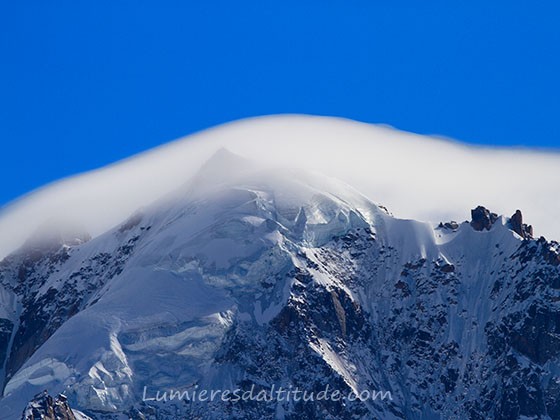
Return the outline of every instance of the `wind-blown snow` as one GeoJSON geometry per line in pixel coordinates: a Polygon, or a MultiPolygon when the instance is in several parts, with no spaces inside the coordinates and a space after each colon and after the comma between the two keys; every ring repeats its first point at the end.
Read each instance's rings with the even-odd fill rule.
{"type": "Polygon", "coordinates": [[[342,180],[351,185],[371,199],[386,206],[398,217],[435,221],[451,219],[464,220],[468,218],[468,210],[477,204],[482,204],[496,212],[508,215],[521,208],[527,221],[533,224],[537,235],[560,239],[560,202],[554,189],[560,182],[560,154],[523,149],[479,148],[434,138],[406,133],[386,127],[364,124],[336,118],[301,116],[275,116],[245,120],[225,125],[193,135],[105,168],[61,181],[34,192],[11,204],[0,213],[0,259],[17,248],[42,226],[70,223],[83,226],[93,236],[99,235],[137,210],[183,185],[218,148],[225,147],[235,153],[257,161],[266,166],[294,166],[317,171],[342,180]]]}

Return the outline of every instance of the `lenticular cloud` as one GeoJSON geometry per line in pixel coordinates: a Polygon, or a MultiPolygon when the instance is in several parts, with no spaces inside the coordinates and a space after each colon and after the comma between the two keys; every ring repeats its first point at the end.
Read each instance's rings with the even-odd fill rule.
{"type": "MultiPolygon", "coordinates": [[[[267,166],[306,169],[337,178],[358,190],[374,202],[386,206],[397,217],[438,222],[444,220],[467,220],[470,209],[480,204],[509,217],[517,208],[522,209],[527,222],[534,225],[536,235],[543,235],[550,239],[560,239],[560,202],[556,190],[560,182],[560,154],[526,149],[486,148],[468,146],[455,142],[403,132],[386,127],[366,124],[335,118],[303,116],[273,116],[244,120],[228,124],[187,137],[107,167],[49,185],[14,202],[0,213],[0,259],[15,250],[37,231],[49,227],[79,226],[94,237],[121,222],[137,210],[183,186],[218,149],[223,148],[267,166]]],[[[223,167],[225,173],[235,169],[223,167]]]]}

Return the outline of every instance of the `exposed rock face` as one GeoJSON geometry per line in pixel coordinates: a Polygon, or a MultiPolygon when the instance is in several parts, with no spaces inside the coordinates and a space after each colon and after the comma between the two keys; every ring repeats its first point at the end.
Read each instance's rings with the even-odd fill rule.
{"type": "Polygon", "coordinates": [[[22,420],[77,420],[67,402],[67,399],[64,395],[60,394],[55,398],[51,397],[45,390],[41,393],[36,395],[26,408],[22,416],[22,420]]]}
{"type": "Polygon", "coordinates": [[[483,206],[479,206],[472,210],[471,211],[471,220],[470,225],[477,231],[489,230],[498,217],[496,213],[491,212],[483,206]]]}
{"type": "Polygon", "coordinates": [[[523,218],[522,213],[519,209],[510,217],[510,223],[512,230],[523,238],[533,238],[533,226],[529,225],[523,223],[523,218]]]}

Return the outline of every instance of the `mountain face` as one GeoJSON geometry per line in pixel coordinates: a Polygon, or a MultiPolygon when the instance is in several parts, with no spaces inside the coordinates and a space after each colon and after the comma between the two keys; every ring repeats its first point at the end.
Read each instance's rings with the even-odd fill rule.
{"type": "Polygon", "coordinates": [[[247,419],[465,419],[560,418],[560,244],[535,238],[519,212],[510,218],[500,217],[481,207],[473,209],[471,222],[433,224],[395,218],[345,184],[295,170],[266,170],[221,150],[181,190],[138,212],[113,229],[91,240],[85,232],[46,235],[49,240],[33,240],[0,262],[0,377],[3,389],[0,419],[20,419],[39,392],[64,393],[77,418],[106,419],[221,419],[228,418],[247,419]],[[281,399],[200,400],[170,397],[174,391],[239,390],[246,392],[271,392],[280,388],[315,393],[315,400],[281,399]],[[346,399],[317,398],[326,389],[339,391],[346,399]],[[380,398],[347,398],[382,391],[380,398]]]}

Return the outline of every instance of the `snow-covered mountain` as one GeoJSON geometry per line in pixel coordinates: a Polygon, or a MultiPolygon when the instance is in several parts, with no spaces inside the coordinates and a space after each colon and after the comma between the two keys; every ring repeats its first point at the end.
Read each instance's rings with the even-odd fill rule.
{"type": "Polygon", "coordinates": [[[80,418],[105,419],[226,419],[347,419],[351,418],[414,419],[560,418],[560,246],[555,242],[533,237],[520,212],[510,217],[499,217],[480,207],[473,210],[471,222],[434,224],[395,218],[382,206],[376,205],[348,185],[319,174],[284,168],[270,169],[221,149],[183,186],[93,239],[78,227],[62,231],[48,225],[0,263],[0,380],[3,384],[0,419],[19,419],[28,403],[45,389],[53,396],[62,393],[80,418]],[[152,401],[157,390],[296,389],[319,392],[328,386],[346,395],[373,390],[390,392],[390,398],[373,400],[269,401],[152,401]]]}
{"type": "Polygon", "coordinates": [[[497,213],[510,215],[516,208],[522,208],[524,214],[533,224],[538,235],[560,238],[560,202],[554,193],[554,186],[560,185],[560,155],[559,151],[474,146],[427,136],[417,135],[386,127],[337,118],[299,115],[277,115],[237,121],[197,133],[100,169],[58,181],[22,197],[4,208],[0,208],[0,260],[17,249],[41,226],[72,222],[96,237],[121,222],[140,207],[144,207],[177,189],[193,176],[220,147],[269,167],[288,165],[318,172],[347,183],[375,202],[381,202],[399,217],[425,221],[462,219],[473,203],[483,203],[497,213]]]}

